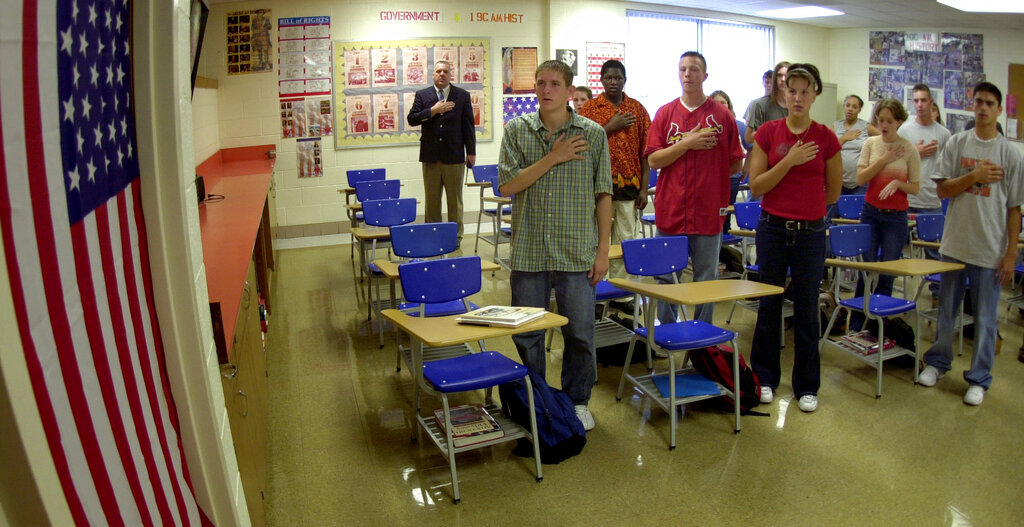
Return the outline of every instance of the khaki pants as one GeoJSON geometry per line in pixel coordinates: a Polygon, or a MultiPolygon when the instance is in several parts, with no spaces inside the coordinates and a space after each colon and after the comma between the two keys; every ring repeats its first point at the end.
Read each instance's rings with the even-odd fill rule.
{"type": "MultiPolygon", "coordinates": [[[[611,244],[617,244],[623,241],[636,238],[637,222],[637,213],[634,200],[622,200],[620,201],[613,201],[613,219],[611,233],[611,244]]],[[[628,275],[621,260],[612,260],[610,263],[608,278],[626,278],[628,275]]]]}
{"type": "Polygon", "coordinates": [[[447,204],[447,221],[457,223],[459,240],[463,235],[463,183],[465,175],[465,164],[446,164],[439,162],[422,163],[425,198],[425,222],[441,222],[441,198],[442,190],[446,194],[447,204]]]}

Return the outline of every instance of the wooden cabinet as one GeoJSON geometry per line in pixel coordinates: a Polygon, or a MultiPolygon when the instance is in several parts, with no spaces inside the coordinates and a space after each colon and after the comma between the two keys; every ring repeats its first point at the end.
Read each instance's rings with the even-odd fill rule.
{"type": "Polygon", "coordinates": [[[250,261],[231,348],[231,362],[222,365],[224,395],[238,466],[251,520],[254,526],[265,525],[264,502],[264,491],[266,487],[267,389],[266,362],[259,316],[259,305],[254,264],[250,261]]]}

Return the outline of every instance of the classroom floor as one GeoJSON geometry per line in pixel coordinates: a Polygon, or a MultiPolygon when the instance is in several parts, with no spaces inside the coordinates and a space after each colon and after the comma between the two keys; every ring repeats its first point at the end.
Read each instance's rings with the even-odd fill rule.
{"type": "MultiPolygon", "coordinates": [[[[882,398],[875,399],[875,370],[844,354],[825,352],[821,359],[820,408],[809,415],[796,409],[791,393],[792,331],[783,352],[783,381],[772,404],[757,407],[771,416],[742,418],[742,433],[733,434],[732,415],[689,408],[678,427],[678,449],[668,451],[669,415],[635,394],[614,400],[622,366],[600,367],[590,406],[597,423],[582,454],[557,465],[545,465],[543,482],[535,482],[533,460],[512,456],[513,442],[458,455],[462,503],[454,505],[447,462],[428,439],[409,441],[416,432],[412,406],[413,387],[408,371],[395,372],[395,335],[389,334],[380,350],[375,326],[367,321],[366,294],[346,245],[279,251],[267,345],[269,383],[267,524],[272,525],[664,525],[670,520],[686,525],[1024,525],[1024,365],[1016,360],[1024,317],[1000,307],[1001,332],[1005,340],[993,369],[994,381],[981,407],[966,406],[961,399],[967,386],[961,377],[972,356],[969,340],[951,372],[932,389],[914,385],[910,365],[886,367],[882,398]]],[[[475,303],[509,303],[508,271],[498,271],[494,277],[484,274],[484,288],[475,303]]],[[[756,314],[739,308],[729,328],[740,333],[739,349],[747,355],[756,314]]],[[[558,387],[560,356],[549,354],[548,381],[558,387]]],[[[490,342],[492,348],[518,359],[510,338],[490,342]]],[[[455,399],[456,403],[482,401],[482,391],[455,399]]],[[[715,322],[724,325],[728,305],[716,307],[715,322]]],[[[934,339],[934,325],[922,329],[922,342],[934,339]]],[[[464,254],[472,254],[472,235],[463,241],[464,254]]],[[[427,396],[423,407],[431,410],[441,403],[427,396]]]]}

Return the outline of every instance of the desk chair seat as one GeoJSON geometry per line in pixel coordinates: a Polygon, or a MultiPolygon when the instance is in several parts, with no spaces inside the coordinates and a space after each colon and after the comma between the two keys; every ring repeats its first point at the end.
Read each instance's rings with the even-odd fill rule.
{"type": "Polygon", "coordinates": [[[525,377],[528,369],[523,365],[499,353],[492,351],[486,351],[461,357],[428,362],[423,364],[423,377],[440,392],[450,393],[488,388],[525,377]]]}
{"type": "MultiPolygon", "coordinates": [[[[872,294],[868,303],[869,307],[868,309],[871,314],[880,317],[888,317],[904,313],[913,310],[916,306],[915,302],[884,295],[872,294]]],[[[840,300],[838,305],[858,311],[864,311],[865,297],[856,297],[854,298],[840,300]]]]}
{"type": "MultiPolygon", "coordinates": [[[[729,388],[719,385],[720,394],[678,398],[675,383],[678,374],[697,374],[693,368],[686,368],[687,351],[729,342],[735,350],[735,333],[701,321],[684,321],[658,325],[654,325],[655,311],[648,303],[657,304],[658,300],[639,295],[635,302],[644,304],[644,327],[636,327],[627,352],[616,398],[620,402],[627,380],[670,414],[670,431],[669,448],[674,450],[676,443],[677,407],[699,400],[722,395],[733,395],[729,388]],[[644,340],[652,353],[660,351],[668,355],[669,367],[665,372],[649,371],[648,375],[634,376],[628,373],[636,343],[640,338],[644,340]],[[666,375],[669,380],[669,395],[665,397],[655,383],[655,378],[666,375]],[[685,352],[681,360],[677,363],[676,352],[685,352]]],[[[685,268],[688,262],[688,239],[685,235],[627,240],[622,241],[623,257],[626,270],[632,275],[650,277],[667,274],[685,268]]],[[[739,353],[734,355],[734,386],[739,386],[739,353]]],[[[736,398],[734,431],[740,431],[740,408],[736,398]]]]}
{"type": "MultiPolygon", "coordinates": [[[[679,350],[703,348],[730,341],[736,336],[733,332],[718,327],[698,320],[677,322],[673,324],[658,325],[654,340],[656,344],[664,350],[675,351],[679,350]]],[[[647,327],[637,327],[636,332],[642,339],[647,339],[648,335],[647,327]]]]}
{"type": "MultiPolygon", "coordinates": [[[[914,381],[917,382],[919,373],[916,366],[919,361],[920,318],[916,310],[916,302],[878,294],[867,294],[866,296],[840,300],[839,304],[851,311],[858,311],[864,314],[866,319],[875,319],[878,324],[878,342],[885,342],[884,319],[910,312],[914,313],[915,342],[913,351],[897,346],[866,355],[846,346],[842,339],[831,340],[829,336],[836,319],[841,310],[834,310],[819,342],[819,352],[827,346],[835,347],[852,355],[876,369],[876,398],[881,397],[882,391],[882,374],[884,361],[902,355],[910,355],[914,357],[914,381]]],[[[835,226],[829,228],[831,250],[836,257],[863,261],[863,255],[870,250],[871,226],[860,224],[835,226]]],[[[861,271],[861,278],[865,284],[865,291],[871,292],[878,280],[872,280],[871,274],[861,271]]]]}

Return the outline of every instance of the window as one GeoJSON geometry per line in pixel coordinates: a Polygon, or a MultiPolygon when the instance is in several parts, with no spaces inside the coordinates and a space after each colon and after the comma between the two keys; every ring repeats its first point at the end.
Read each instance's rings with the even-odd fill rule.
{"type": "Polygon", "coordinates": [[[681,94],[677,67],[680,55],[686,51],[695,50],[703,54],[708,62],[708,77],[704,84],[705,94],[720,89],[729,95],[738,118],[742,118],[749,101],[764,95],[761,80],[763,72],[774,67],[774,31],[772,27],[734,22],[705,19],[661,13],[627,10],[628,34],[626,45],[628,82],[626,91],[645,106],[653,119],[658,108],[681,94]]]}

